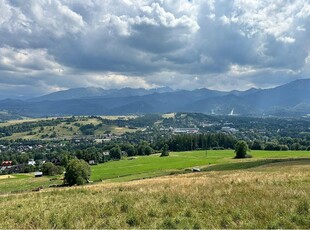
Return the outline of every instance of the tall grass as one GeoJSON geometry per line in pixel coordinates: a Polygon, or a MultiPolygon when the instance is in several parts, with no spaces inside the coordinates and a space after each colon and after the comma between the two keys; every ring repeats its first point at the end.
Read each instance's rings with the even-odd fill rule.
{"type": "Polygon", "coordinates": [[[100,184],[92,186],[69,188],[32,193],[0,196],[0,228],[137,228],[235,228],[310,228],[310,166],[309,162],[296,161],[287,163],[275,163],[270,166],[262,166],[255,169],[250,169],[196,173],[164,177],[131,182],[100,184]]]}

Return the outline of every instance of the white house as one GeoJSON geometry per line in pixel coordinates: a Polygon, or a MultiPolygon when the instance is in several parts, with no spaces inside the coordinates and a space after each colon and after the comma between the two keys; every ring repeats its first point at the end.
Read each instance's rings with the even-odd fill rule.
{"type": "Polygon", "coordinates": [[[31,158],[28,162],[28,166],[29,165],[35,166],[35,161],[32,159],[31,158]]]}

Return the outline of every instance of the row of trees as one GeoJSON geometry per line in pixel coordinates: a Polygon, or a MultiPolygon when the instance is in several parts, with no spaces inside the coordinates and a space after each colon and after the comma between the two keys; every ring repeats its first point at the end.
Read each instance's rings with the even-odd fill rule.
{"type": "Polygon", "coordinates": [[[222,133],[216,133],[214,134],[209,133],[205,134],[189,134],[175,135],[170,138],[167,142],[168,146],[171,151],[188,151],[198,149],[210,149],[214,148],[233,149],[236,142],[236,138],[234,136],[222,133]]]}
{"type": "Polygon", "coordinates": [[[299,143],[299,141],[294,142],[278,141],[264,142],[256,140],[253,142],[249,142],[249,145],[250,149],[255,150],[259,150],[278,151],[299,150],[310,150],[310,145],[304,145],[299,143]]]}

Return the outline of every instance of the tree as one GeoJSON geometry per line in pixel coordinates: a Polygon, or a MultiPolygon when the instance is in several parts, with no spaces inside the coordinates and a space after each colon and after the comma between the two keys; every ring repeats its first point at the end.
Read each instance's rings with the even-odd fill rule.
{"type": "Polygon", "coordinates": [[[151,148],[153,147],[150,147],[149,143],[145,141],[143,141],[138,145],[137,149],[138,151],[138,155],[149,155],[153,153],[155,151],[151,148]]]}
{"type": "Polygon", "coordinates": [[[236,155],[235,158],[245,158],[250,156],[246,154],[248,153],[247,152],[249,148],[248,147],[247,143],[244,141],[238,141],[235,145],[235,151],[236,155]]]}
{"type": "Polygon", "coordinates": [[[260,141],[256,140],[255,140],[252,145],[251,149],[254,150],[262,150],[263,148],[262,143],[260,141]]]}
{"type": "Polygon", "coordinates": [[[151,155],[154,151],[148,144],[146,147],[145,145],[144,151],[145,155],[151,155]]]}
{"type": "Polygon", "coordinates": [[[161,157],[169,156],[169,148],[167,144],[165,144],[162,149],[161,157]]]}
{"type": "Polygon", "coordinates": [[[88,125],[84,125],[79,128],[83,135],[94,135],[95,127],[93,124],[86,124],[88,125]]]}
{"type": "Polygon", "coordinates": [[[69,186],[76,185],[74,184],[80,185],[84,184],[88,181],[91,174],[90,166],[83,160],[75,159],[71,159],[73,160],[70,160],[66,168],[65,179],[65,183],[69,185],[69,186]]]}
{"type": "Polygon", "coordinates": [[[135,147],[131,144],[125,144],[124,146],[123,144],[122,150],[127,152],[128,156],[135,156],[137,153],[135,147]]]}
{"type": "Polygon", "coordinates": [[[120,160],[122,157],[122,153],[120,147],[117,145],[111,149],[110,150],[110,157],[113,159],[120,160]]]}
{"type": "Polygon", "coordinates": [[[60,166],[57,166],[50,162],[49,162],[42,164],[42,171],[43,175],[47,175],[52,176],[60,174],[62,174],[64,170],[64,168],[60,166]]]}

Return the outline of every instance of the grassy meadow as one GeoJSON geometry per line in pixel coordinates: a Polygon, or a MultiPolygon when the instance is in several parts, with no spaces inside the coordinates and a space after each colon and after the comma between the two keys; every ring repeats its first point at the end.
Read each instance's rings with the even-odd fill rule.
{"type": "Polygon", "coordinates": [[[59,185],[63,184],[63,180],[61,180],[61,176],[53,177],[47,177],[47,176],[35,178],[33,173],[29,173],[25,174],[21,174],[1,175],[0,178],[0,194],[12,193],[16,193],[28,191],[32,191],[32,190],[42,186],[44,188],[48,188],[50,184],[51,185],[59,185]]]}
{"type": "MultiPolygon", "coordinates": [[[[130,129],[126,127],[120,127],[112,125],[107,125],[102,123],[99,119],[95,118],[87,117],[76,117],[77,121],[71,122],[62,122],[56,125],[52,126],[46,126],[42,128],[38,126],[31,129],[31,131],[23,132],[18,132],[14,133],[10,136],[0,138],[0,139],[7,140],[25,139],[32,140],[49,139],[52,134],[55,133],[57,138],[65,139],[66,138],[70,139],[74,136],[81,136],[83,135],[79,129],[79,125],[80,126],[91,124],[96,125],[101,124],[103,125],[94,131],[94,135],[101,135],[108,131],[109,132],[116,135],[121,135],[127,132],[135,132],[135,129],[130,129]]],[[[0,123],[0,127],[11,126],[28,122],[38,122],[40,121],[56,119],[57,117],[51,118],[43,118],[18,120],[14,120],[2,123],[0,123]]],[[[114,116],[102,117],[106,119],[116,120],[118,117],[114,116]]],[[[133,117],[127,116],[121,116],[122,119],[130,119],[133,117]]]]}
{"type": "Polygon", "coordinates": [[[17,228],[151,228],[162,228],[166,229],[183,228],[191,229],[208,228],[310,228],[310,159],[271,163],[246,169],[203,172],[168,176],[120,183],[118,182],[102,183],[81,187],[50,189],[29,193],[0,195],[0,228],[10,229],[17,228]]]}
{"type": "Polygon", "coordinates": [[[253,163],[255,167],[258,163],[260,165],[273,162],[269,160],[279,159],[278,160],[282,159],[310,157],[310,151],[252,151],[253,158],[243,159],[233,159],[235,155],[233,150],[208,150],[207,153],[204,149],[200,151],[182,152],[171,152],[169,157],[159,157],[159,154],[148,156],[138,156],[131,160],[112,161],[94,166],[92,166],[92,174],[91,179],[95,181],[100,179],[103,180],[110,179],[118,181],[129,181],[127,180],[164,175],[186,172],[184,170],[192,167],[199,166],[205,170],[216,170],[219,168],[238,169],[238,167],[250,167],[253,163]],[[263,161],[267,158],[267,162],[263,161]]]}
{"type": "MultiPolygon", "coordinates": [[[[140,179],[179,174],[189,173],[192,167],[199,167],[203,171],[219,171],[236,170],[249,169],[273,163],[299,161],[310,159],[310,151],[252,151],[253,158],[243,159],[233,159],[235,151],[231,150],[203,150],[201,151],[179,152],[171,152],[169,157],[159,157],[159,154],[147,156],[138,156],[131,160],[128,158],[118,161],[112,161],[102,164],[91,166],[91,180],[95,182],[102,181],[105,183],[116,182],[125,182],[140,179]]],[[[61,178],[57,178],[57,180],[53,180],[54,177],[47,177],[35,178],[33,173],[27,174],[18,174],[2,176],[0,179],[0,194],[32,191],[32,190],[42,186],[46,188],[53,184],[63,184],[61,178]]]]}

